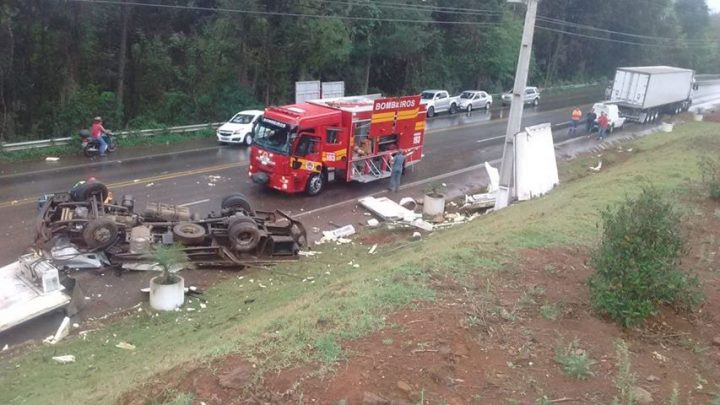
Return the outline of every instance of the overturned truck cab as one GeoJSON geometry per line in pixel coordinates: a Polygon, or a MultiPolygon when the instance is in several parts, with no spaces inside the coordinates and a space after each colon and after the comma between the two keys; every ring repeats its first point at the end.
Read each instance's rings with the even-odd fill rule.
{"type": "Polygon", "coordinates": [[[299,252],[307,243],[307,234],[302,224],[281,211],[255,211],[247,199],[240,193],[229,195],[223,199],[219,213],[212,212],[204,218],[199,218],[184,207],[159,203],[149,203],[142,212],[137,212],[134,197],[125,194],[118,202],[113,200],[105,185],[99,182],[88,182],[74,188],[69,192],[49,195],[40,204],[40,215],[36,230],[35,244],[41,249],[49,250],[61,244],[70,243],[84,252],[103,252],[114,265],[132,261],[150,261],[153,247],[159,244],[180,244],[189,258],[197,267],[233,267],[297,257],[299,252]]]}

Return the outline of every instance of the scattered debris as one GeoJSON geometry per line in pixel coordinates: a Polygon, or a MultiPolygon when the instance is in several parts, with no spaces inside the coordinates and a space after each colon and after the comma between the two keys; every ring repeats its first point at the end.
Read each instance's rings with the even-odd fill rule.
{"type": "Polygon", "coordinates": [[[661,354],[656,351],[652,352],[652,353],[655,359],[656,359],[662,362],[667,362],[668,360],[669,359],[665,356],[661,354]]]}
{"type": "Polygon", "coordinates": [[[313,233],[318,233],[320,232],[320,228],[318,227],[313,227],[312,230],[313,233]]]}
{"type": "Polygon", "coordinates": [[[379,222],[377,219],[373,218],[369,219],[368,218],[367,225],[371,227],[375,227],[379,226],[379,222]]]}
{"type": "Polygon", "coordinates": [[[122,341],[115,345],[115,347],[122,349],[132,351],[136,349],[135,345],[130,344],[126,342],[122,342],[122,341]]]}
{"type": "Polygon", "coordinates": [[[2,349],[2,351],[7,351],[9,349],[9,345],[7,344],[5,344],[2,349]]]}
{"type": "Polygon", "coordinates": [[[378,246],[378,244],[375,244],[369,249],[368,254],[373,254],[375,253],[378,246]]]}
{"type": "Polygon", "coordinates": [[[52,361],[53,360],[60,364],[65,364],[74,363],[76,359],[74,355],[63,355],[59,356],[56,356],[52,357],[52,361]]]}
{"type": "Polygon", "coordinates": [[[154,182],[149,182],[151,183],[146,184],[146,187],[150,187],[154,186],[154,182]]]}
{"type": "Polygon", "coordinates": [[[414,211],[417,207],[418,204],[416,200],[411,197],[403,197],[399,202],[400,205],[405,208],[409,210],[414,211]]]}
{"type": "Polygon", "coordinates": [[[46,339],[48,343],[53,345],[59,342],[69,334],[70,324],[70,318],[66,316],[63,319],[55,334],[49,339],[46,339]]]}
{"type": "Polygon", "coordinates": [[[420,232],[414,232],[411,237],[411,240],[417,240],[421,239],[422,236],[420,232]]]}
{"type": "Polygon", "coordinates": [[[323,239],[334,241],[345,237],[350,236],[356,233],[354,226],[351,224],[349,224],[331,231],[323,231],[323,239]]]}
{"type": "Polygon", "coordinates": [[[322,253],[318,251],[300,251],[299,250],[298,255],[303,256],[314,256],[322,253]]]}
{"type": "Polygon", "coordinates": [[[602,166],[602,161],[601,159],[595,167],[589,167],[589,169],[593,171],[598,172],[601,170],[602,166]]]}
{"type": "Polygon", "coordinates": [[[57,157],[46,157],[45,160],[48,161],[54,162],[59,160],[61,158],[57,157]]]}
{"type": "Polygon", "coordinates": [[[420,216],[420,214],[418,214],[385,197],[376,198],[369,196],[358,200],[359,204],[367,209],[385,221],[411,221],[420,216]]]}

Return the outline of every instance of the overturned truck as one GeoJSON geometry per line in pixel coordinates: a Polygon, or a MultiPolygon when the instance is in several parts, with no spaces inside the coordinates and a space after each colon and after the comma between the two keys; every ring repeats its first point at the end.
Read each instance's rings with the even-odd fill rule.
{"type": "Polygon", "coordinates": [[[48,251],[60,245],[71,244],[84,252],[104,252],[114,266],[129,262],[151,261],[153,246],[160,244],[180,244],[190,260],[198,267],[242,266],[297,257],[298,253],[307,243],[307,234],[302,224],[281,211],[256,211],[242,194],[233,194],[223,198],[219,213],[213,212],[202,218],[190,213],[189,208],[161,203],[149,203],[142,212],[137,212],[134,198],[130,195],[124,195],[116,202],[103,183],[94,181],[77,185],[68,192],[49,195],[40,200],[40,218],[37,224],[35,243],[40,249],[48,251]]]}

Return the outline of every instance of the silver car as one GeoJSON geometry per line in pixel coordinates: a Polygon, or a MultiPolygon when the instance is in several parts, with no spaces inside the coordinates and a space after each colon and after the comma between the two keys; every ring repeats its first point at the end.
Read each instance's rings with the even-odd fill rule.
{"type": "MultiPolygon", "coordinates": [[[[525,104],[531,104],[538,107],[540,99],[540,92],[537,87],[526,87],[525,91],[523,95],[523,99],[525,104]]],[[[512,90],[507,92],[502,95],[502,105],[510,105],[512,101],[512,90]]]]}
{"type": "Polygon", "coordinates": [[[493,102],[493,97],[484,91],[474,90],[469,90],[463,92],[458,98],[458,107],[460,110],[464,110],[468,112],[472,111],[474,109],[484,109],[489,110],[493,102]]]}

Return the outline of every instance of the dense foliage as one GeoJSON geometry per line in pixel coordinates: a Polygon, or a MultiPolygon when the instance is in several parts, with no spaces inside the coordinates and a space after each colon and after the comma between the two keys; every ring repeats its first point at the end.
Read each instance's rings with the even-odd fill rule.
{"type": "MultiPolygon", "coordinates": [[[[388,94],[414,93],[425,87],[448,88],[451,92],[474,87],[496,92],[512,84],[525,7],[500,0],[136,0],[107,0],[102,2],[46,0],[9,0],[0,4],[0,141],[64,135],[88,124],[89,117],[102,114],[110,128],[197,123],[224,119],[240,108],[291,101],[296,80],[345,80],[347,95],[378,91],[388,94]],[[164,5],[148,7],[142,2],[164,5]]],[[[541,2],[531,78],[533,84],[544,86],[556,83],[608,77],[618,65],[669,64],[709,71],[717,61],[718,46],[709,40],[718,37],[703,0],[606,0],[554,0],[541,2]],[[634,34],[638,37],[618,35],[582,27],[576,23],[634,34]],[[590,37],[624,41],[614,42],[590,37]]]]}
{"type": "Polygon", "coordinates": [[[654,313],[659,304],[675,304],[688,309],[699,302],[701,295],[697,287],[697,279],[688,275],[679,269],[678,265],[684,250],[685,241],[680,229],[680,217],[658,191],[652,188],[645,188],[637,198],[627,200],[615,208],[608,208],[601,213],[603,234],[600,245],[592,255],[592,264],[596,271],[589,280],[592,304],[595,310],[626,326],[636,325],[654,313]]]}

